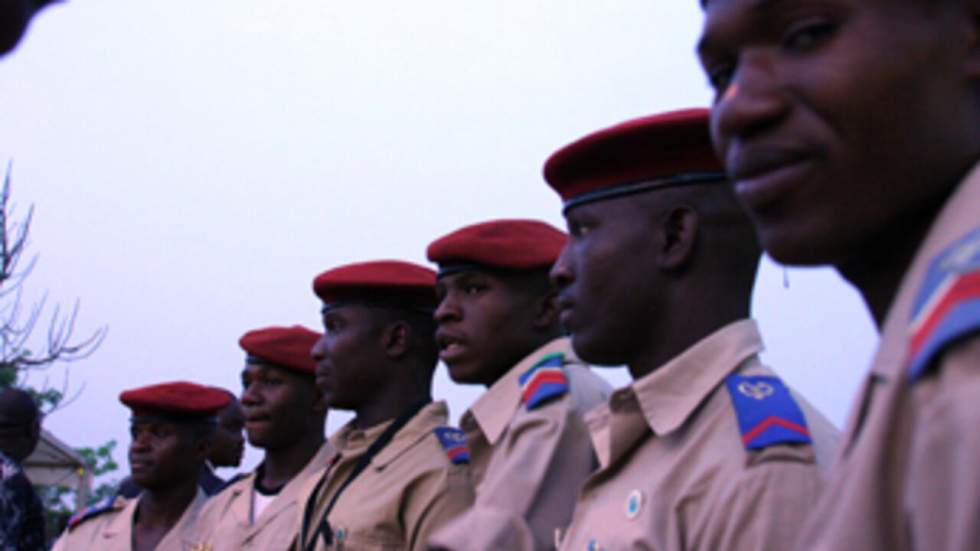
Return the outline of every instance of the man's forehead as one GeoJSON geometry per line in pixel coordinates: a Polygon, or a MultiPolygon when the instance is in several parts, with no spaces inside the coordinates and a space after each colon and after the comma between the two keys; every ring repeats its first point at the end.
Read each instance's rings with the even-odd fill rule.
{"type": "Polygon", "coordinates": [[[250,375],[254,376],[259,375],[264,375],[274,373],[287,373],[288,370],[275,365],[265,363],[253,362],[246,362],[246,363],[242,371],[242,376],[250,375]]]}

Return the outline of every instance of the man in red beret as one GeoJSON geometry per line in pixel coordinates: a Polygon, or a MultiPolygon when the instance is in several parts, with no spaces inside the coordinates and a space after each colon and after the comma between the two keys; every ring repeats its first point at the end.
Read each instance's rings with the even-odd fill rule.
{"type": "Polygon", "coordinates": [[[431,402],[431,381],[437,361],[432,314],[435,303],[435,273],[425,267],[398,261],[378,261],[346,265],[324,272],[315,278],[314,291],[321,300],[324,334],[312,351],[317,363],[317,383],[330,407],[354,411],[357,416],[330,438],[340,454],[319,480],[308,482],[304,497],[305,509],[296,550],[333,549],[424,549],[429,534],[472,503],[473,493],[468,471],[465,442],[460,431],[446,426],[448,413],[445,402],[431,402]]]}
{"type": "Polygon", "coordinates": [[[314,381],[314,363],[309,353],[320,334],[300,326],[286,327],[269,327],[248,332],[238,341],[246,353],[245,366],[241,374],[243,387],[241,401],[249,444],[266,451],[262,463],[250,474],[238,480],[210,499],[203,511],[194,540],[200,549],[211,551],[254,549],[265,551],[284,551],[292,546],[302,507],[300,492],[306,482],[320,474],[335,454],[334,448],[323,439],[327,406],[314,381]]]}
{"type": "Polygon", "coordinates": [[[819,496],[836,445],[837,431],[822,415],[796,396],[758,359],[763,347],[755,322],[747,316],[760,253],[752,226],[738,204],[710,148],[707,110],[693,109],[637,119],[593,133],[556,152],[545,164],[545,178],[562,198],[570,239],[552,269],[563,325],[571,332],[574,349],[585,361],[605,365],[627,365],[634,382],[614,393],[608,403],[586,415],[600,467],[582,487],[572,522],[561,539],[561,549],[783,550],[793,543],[812,502],[819,496]]]}
{"type": "MultiPolygon", "coordinates": [[[[244,439],[243,435],[244,419],[240,404],[236,396],[229,391],[215,387],[219,391],[226,393],[230,400],[227,406],[218,412],[216,418],[216,426],[211,443],[211,449],[199,477],[199,485],[208,496],[214,495],[223,489],[228,483],[214,473],[214,467],[236,467],[240,465],[244,450],[244,439]]],[[[120,483],[116,494],[126,498],[134,498],[140,493],[141,489],[128,475],[120,483]]]]}
{"type": "Polygon", "coordinates": [[[697,53],[717,95],[712,115],[712,135],[739,197],[752,217],[765,250],[778,261],[798,265],[831,265],[860,292],[882,337],[846,426],[844,452],[800,542],[800,549],[980,550],[980,399],[980,154],[980,3],[965,0],[917,1],[846,0],[822,3],[791,0],[760,5],[749,0],[702,0],[706,19],[697,53]]]}
{"type": "Polygon", "coordinates": [[[162,551],[183,551],[188,548],[198,514],[206,500],[206,495],[198,484],[198,477],[209,451],[217,412],[229,403],[229,397],[222,391],[188,382],[172,382],[124,391],[119,399],[132,410],[129,455],[132,480],[143,489],[138,497],[130,500],[117,496],[78,514],[69,521],[69,525],[54,547],[55,551],[78,551],[96,549],[107,551],[151,550],[162,551]]]}
{"type": "Polygon", "coordinates": [[[460,419],[466,433],[477,492],[475,505],[440,531],[429,541],[434,548],[463,550],[476,549],[542,550],[554,547],[554,531],[569,523],[579,486],[597,466],[582,414],[607,400],[612,388],[576,358],[559,324],[554,289],[547,274],[566,241],[567,235],[547,224],[532,220],[495,220],[461,228],[432,242],[427,249],[428,259],[439,264],[437,292],[440,301],[434,317],[439,326],[435,338],[452,379],[459,383],[485,385],[487,390],[460,419]]]}

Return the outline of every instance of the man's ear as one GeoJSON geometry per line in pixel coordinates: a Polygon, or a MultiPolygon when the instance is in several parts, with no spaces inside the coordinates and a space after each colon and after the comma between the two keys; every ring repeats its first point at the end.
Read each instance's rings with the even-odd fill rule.
{"type": "Polygon", "coordinates": [[[210,456],[213,440],[215,436],[213,429],[206,437],[199,437],[195,438],[195,442],[194,451],[196,456],[204,460],[205,460],[210,456]]]}
{"type": "Polygon", "coordinates": [[[392,358],[398,358],[408,353],[411,347],[410,343],[411,337],[411,329],[407,322],[400,320],[389,324],[382,330],[382,342],[386,355],[392,358]]]}
{"type": "Polygon", "coordinates": [[[672,271],[679,270],[687,266],[694,256],[699,226],[699,216],[695,209],[686,205],[679,205],[670,209],[664,214],[660,224],[660,239],[661,265],[664,269],[672,271]]]}

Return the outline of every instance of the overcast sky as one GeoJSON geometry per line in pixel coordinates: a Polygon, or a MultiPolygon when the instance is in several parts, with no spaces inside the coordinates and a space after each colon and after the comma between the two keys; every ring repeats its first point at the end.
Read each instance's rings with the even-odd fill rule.
{"type": "MultiPolygon", "coordinates": [[[[301,323],[319,330],[318,303],[309,286],[316,273],[344,263],[385,257],[423,262],[427,243],[462,225],[499,217],[538,217],[563,228],[558,197],[542,182],[541,164],[552,151],[583,134],[634,116],[709,103],[709,91],[692,53],[701,17],[694,0],[537,1],[533,0],[384,2],[311,0],[291,2],[244,0],[167,1],[73,0],[40,13],[19,51],[0,60],[0,160],[14,159],[14,201],[37,208],[30,247],[41,256],[27,286],[31,298],[47,291],[52,302],[81,300],[80,333],[108,325],[109,335],[96,355],[71,367],[68,382],[79,398],[47,419],[45,426],[74,447],[118,439],[124,470],[128,411],[117,400],[122,389],[185,378],[237,390],[243,355],[236,341],[247,330],[265,325],[301,323]]],[[[769,347],[764,359],[840,426],[875,343],[872,324],[856,293],[830,270],[789,270],[786,288],[783,268],[764,262],[757,285],[753,308],[769,347]]],[[[435,389],[457,418],[481,389],[454,386],[440,366],[435,389]]],[[[617,387],[627,382],[624,370],[604,370],[617,387]]],[[[350,417],[338,411],[329,417],[330,432],[350,417]]],[[[45,373],[51,385],[63,384],[63,369],[45,373]]],[[[245,462],[253,466],[262,454],[250,449],[245,462]]]]}

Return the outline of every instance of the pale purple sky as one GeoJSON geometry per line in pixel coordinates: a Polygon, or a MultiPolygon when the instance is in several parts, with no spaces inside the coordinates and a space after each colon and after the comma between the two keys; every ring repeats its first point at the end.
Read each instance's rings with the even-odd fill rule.
{"type": "MultiPolygon", "coordinates": [[[[15,202],[37,207],[31,245],[41,258],[27,286],[30,297],[47,290],[54,301],[82,300],[80,331],[108,324],[109,336],[94,357],[70,367],[70,388],[85,388],[74,404],[48,418],[45,425],[72,446],[93,445],[116,437],[124,470],[128,412],[116,399],[123,389],[167,380],[189,379],[236,389],[243,356],[236,339],[245,331],[263,325],[301,323],[318,329],[318,304],[309,287],[321,270],[352,261],[394,257],[423,263],[427,242],[462,225],[497,217],[538,217],[563,228],[557,196],[542,182],[541,165],[550,152],[585,133],[634,116],[708,103],[710,95],[692,52],[701,22],[697,2],[626,0],[612,2],[533,0],[388,2],[228,0],[152,2],[74,0],[41,12],[20,49],[0,62],[0,161],[13,158],[15,202]]],[[[789,270],[789,289],[783,287],[783,268],[764,262],[753,305],[769,347],[764,359],[840,426],[874,346],[874,329],[857,295],[830,270],[789,270]]],[[[436,389],[457,418],[481,389],[454,386],[439,367],[436,389]]],[[[627,383],[624,370],[604,370],[615,386],[627,383]]],[[[332,412],[331,432],[350,416],[332,412]]],[[[46,373],[53,385],[62,383],[63,369],[46,373]]],[[[253,466],[261,454],[249,449],[246,462],[253,466]]]]}

